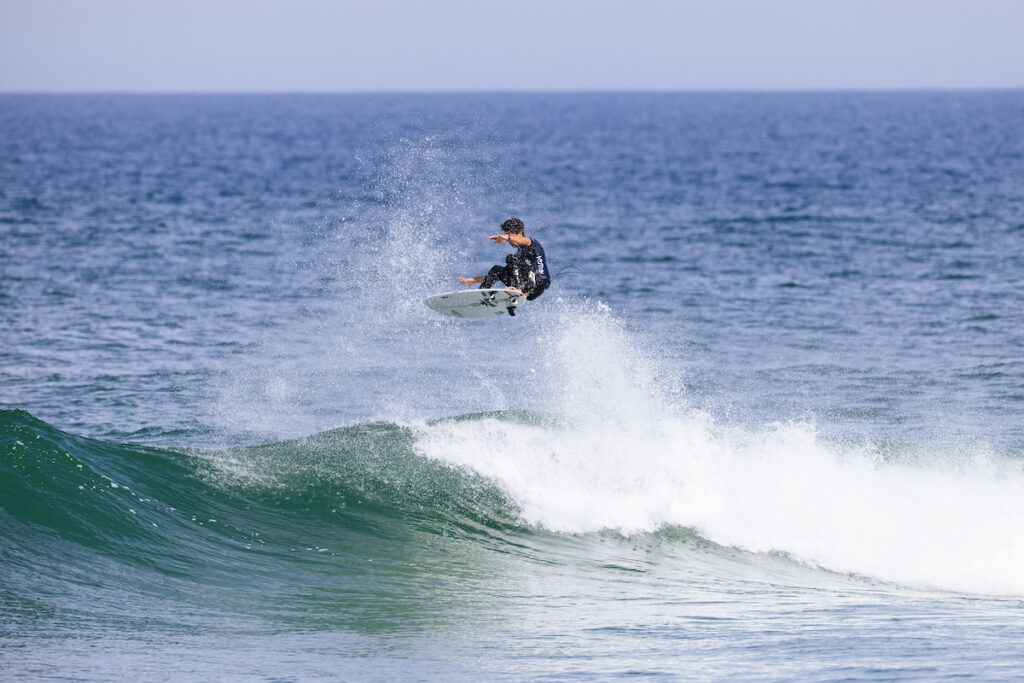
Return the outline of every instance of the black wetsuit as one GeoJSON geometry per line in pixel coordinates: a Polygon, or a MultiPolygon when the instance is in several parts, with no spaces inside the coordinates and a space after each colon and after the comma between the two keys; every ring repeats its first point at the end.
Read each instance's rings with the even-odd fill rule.
{"type": "Polygon", "coordinates": [[[516,251],[506,257],[506,266],[493,266],[479,287],[483,289],[494,287],[495,282],[500,281],[506,286],[518,288],[526,295],[527,300],[532,300],[538,297],[547,289],[551,281],[543,248],[537,240],[531,238],[531,245],[518,247],[516,251]]]}

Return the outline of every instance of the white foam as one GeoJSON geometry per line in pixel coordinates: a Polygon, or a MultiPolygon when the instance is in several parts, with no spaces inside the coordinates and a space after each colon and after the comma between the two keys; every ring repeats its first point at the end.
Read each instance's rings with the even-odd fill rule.
{"type": "Polygon", "coordinates": [[[727,428],[680,404],[653,362],[606,312],[593,311],[581,316],[576,312],[549,329],[561,330],[542,352],[546,374],[539,398],[562,423],[555,425],[532,425],[493,419],[422,426],[417,446],[425,456],[467,468],[494,479],[519,503],[525,521],[558,532],[587,532],[613,528],[628,533],[653,531],[670,524],[694,528],[711,541],[756,552],[784,552],[801,562],[839,572],[858,574],[907,585],[981,594],[1024,596],[1024,473],[1018,463],[982,452],[954,453],[933,450],[923,458],[885,461],[872,446],[840,447],[821,439],[809,424],[781,424],[755,429],[727,428]]]}

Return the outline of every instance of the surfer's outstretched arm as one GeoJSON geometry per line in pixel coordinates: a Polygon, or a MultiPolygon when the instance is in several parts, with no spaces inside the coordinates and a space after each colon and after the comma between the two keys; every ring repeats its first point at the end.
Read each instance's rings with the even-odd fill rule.
{"type": "Polygon", "coordinates": [[[532,245],[532,239],[522,234],[510,233],[505,233],[507,234],[492,235],[488,238],[494,243],[497,244],[503,242],[507,242],[509,245],[517,248],[532,245]]]}
{"type": "Polygon", "coordinates": [[[486,276],[478,276],[476,277],[469,277],[471,278],[459,277],[458,279],[461,284],[467,287],[483,282],[486,276]]]}

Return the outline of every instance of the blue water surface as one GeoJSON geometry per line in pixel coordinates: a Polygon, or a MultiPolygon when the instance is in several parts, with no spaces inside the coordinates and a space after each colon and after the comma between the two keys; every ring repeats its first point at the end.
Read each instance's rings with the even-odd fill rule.
{"type": "MultiPolygon", "coordinates": [[[[1024,674],[1019,581],[1012,523],[1023,514],[1012,498],[1024,478],[1024,92],[769,94],[127,95],[0,96],[0,394],[8,488],[0,500],[0,664],[11,678],[251,680],[604,680],[644,676],[659,680],[1017,680],[1024,674]],[[836,518],[867,517],[891,503],[908,536],[938,537],[934,558],[915,551],[872,574],[874,521],[865,523],[865,539],[746,535],[729,508],[744,509],[748,488],[690,515],[696,490],[667,492],[664,517],[643,508],[656,494],[627,477],[592,516],[567,512],[495,463],[546,430],[552,463],[565,463],[593,433],[586,416],[636,435],[636,449],[595,450],[594,463],[634,460],[635,481],[655,481],[690,456],[783,463],[780,481],[798,481],[815,457],[764,436],[793,430],[841,468],[867,457],[881,469],[879,489],[831,480],[825,493],[857,499],[836,518]],[[512,214],[545,246],[556,279],[550,291],[513,318],[453,322],[420,303],[503,260],[508,248],[486,240],[512,214]],[[975,551],[941,543],[947,508],[979,514],[975,551]],[[709,424],[707,442],[673,432],[676,418],[709,424]],[[70,509],[91,490],[97,496],[68,518],[37,516],[33,509],[70,509]],[[929,568],[977,551],[977,566],[946,573],[929,568]],[[893,501],[888,468],[912,489],[903,508],[893,501]],[[161,509],[139,527],[140,497],[161,509]],[[397,484],[379,465],[408,467],[397,484]]],[[[807,518],[831,519],[824,502],[772,490],[771,509],[793,504],[807,518]]],[[[590,481],[582,469],[554,472],[586,490],[590,481]]]]}

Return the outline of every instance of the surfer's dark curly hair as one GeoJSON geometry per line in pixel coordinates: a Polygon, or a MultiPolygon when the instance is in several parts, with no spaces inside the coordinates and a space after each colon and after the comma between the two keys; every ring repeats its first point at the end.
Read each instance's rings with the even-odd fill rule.
{"type": "Polygon", "coordinates": [[[501,228],[504,232],[511,233],[524,233],[525,226],[522,220],[516,217],[513,217],[501,224],[501,228]]]}

